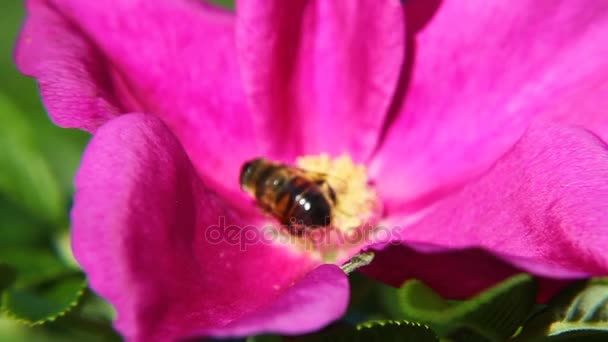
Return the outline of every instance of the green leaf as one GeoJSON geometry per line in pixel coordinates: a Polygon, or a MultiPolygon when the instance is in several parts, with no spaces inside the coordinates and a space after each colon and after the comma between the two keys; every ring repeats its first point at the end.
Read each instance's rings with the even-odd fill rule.
{"type": "Polygon", "coordinates": [[[277,335],[259,335],[255,336],[251,336],[246,339],[246,342],[280,342],[282,341],[282,337],[277,335]]]}
{"type": "Polygon", "coordinates": [[[545,309],[530,319],[523,328],[518,340],[526,341],[530,340],[573,341],[582,336],[591,339],[601,339],[608,340],[608,282],[602,278],[590,281],[580,282],[569,287],[550,300],[545,309]]]}
{"type": "Polygon", "coordinates": [[[4,263],[0,263],[0,294],[8,287],[13,283],[16,277],[16,271],[9,265],[4,263]]]}
{"type": "Polygon", "coordinates": [[[294,341],[313,342],[331,342],[335,341],[354,342],[387,342],[396,341],[433,342],[439,340],[434,332],[426,326],[416,323],[404,321],[371,321],[361,324],[355,327],[340,325],[327,328],[323,331],[313,334],[289,339],[294,341]]]}
{"type": "Polygon", "coordinates": [[[608,332],[608,284],[594,283],[590,283],[584,290],[578,294],[570,304],[561,319],[553,323],[549,328],[549,335],[564,333],[569,331],[585,329],[590,330],[603,330],[608,332]]]}
{"type": "Polygon", "coordinates": [[[349,275],[350,290],[350,297],[349,306],[343,320],[352,324],[356,324],[365,321],[375,319],[399,319],[402,317],[394,317],[386,314],[382,307],[378,288],[383,286],[376,281],[358,272],[354,272],[349,275]]]}
{"type": "MultiPolygon", "coordinates": [[[[55,222],[62,218],[67,207],[66,201],[60,183],[53,173],[47,160],[35,143],[35,134],[31,129],[20,110],[2,93],[0,93],[0,146],[3,146],[3,150],[0,154],[0,191],[7,199],[24,207],[32,214],[50,222],[55,222]]],[[[13,227],[5,227],[10,230],[13,227]]]]}
{"type": "Polygon", "coordinates": [[[357,334],[353,335],[355,341],[419,341],[423,342],[430,341],[438,341],[438,339],[434,332],[427,326],[418,323],[414,323],[406,321],[369,321],[361,324],[357,326],[357,334]]]}
{"type": "Polygon", "coordinates": [[[394,320],[399,320],[407,318],[403,314],[400,306],[399,293],[399,289],[386,285],[382,284],[378,284],[375,290],[377,295],[377,299],[378,303],[381,307],[386,316],[387,316],[394,320]]]}
{"type": "Polygon", "coordinates": [[[2,229],[0,229],[0,250],[16,246],[31,245],[29,246],[45,243],[46,239],[49,234],[49,226],[29,215],[22,207],[6,199],[0,193],[0,222],[2,222],[2,229]]]}
{"type": "Polygon", "coordinates": [[[18,277],[15,282],[17,287],[23,287],[42,282],[50,278],[55,278],[64,274],[73,272],[72,268],[62,262],[52,251],[41,248],[37,248],[33,247],[11,247],[0,249],[0,260],[11,266],[17,271],[18,277]]]}
{"type": "Polygon", "coordinates": [[[608,332],[604,331],[594,330],[574,330],[565,332],[547,337],[537,340],[545,342],[575,342],[580,341],[591,342],[595,341],[602,342],[608,341],[608,332]]]}
{"type": "MultiPolygon", "coordinates": [[[[0,74],[3,80],[0,84],[0,89],[12,99],[15,99],[17,102],[26,106],[30,106],[36,103],[37,94],[36,87],[33,81],[19,74],[14,63],[14,47],[17,34],[22,23],[25,12],[23,2],[19,1],[0,1],[0,74]]],[[[23,107],[29,110],[30,107],[23,107]]]]}
{"type": "Polygon", "coordinates": [[[3,293],[2,300],[2,312],[8,317],[29,325],[36,325],[51,321],[65,314],[76,306],[86,287],[86,282],[83,274],[76,273],[48,281],[38,285],[22,288],[10,288],[3,293]]]}
{"type": "Polygon", "coordinates": [[[207,0],[207,2],[229,9],[234,9],[235,5],[235,0],[207,0]]]}
{"type": "Polygon", "coordinates": [[[71,242],[71,236],[69,230],[65,230],[56,235],[54,239],[54,244],[55,250],[59,257],[65,265],[71,268],[76,269],[80,269],[79,265],[73,254],[71,242]]]}
{"type": "Polygon", "coordinates": [[[536,283],[532,277],[522,274],[510,278],[497,285],[466,301],[446,301],[431,289],[419,281],[413,280],[406,283],[399,291],[400,306],[403,313],[408,320],[421,322],[431,327],[439,336],[445,337],[455,334],[459,335],[465,334],[470,341],[477,335],[483,339],[501,341],[510,337],[529,315],[534,305],[536,293],[536,283]]]}

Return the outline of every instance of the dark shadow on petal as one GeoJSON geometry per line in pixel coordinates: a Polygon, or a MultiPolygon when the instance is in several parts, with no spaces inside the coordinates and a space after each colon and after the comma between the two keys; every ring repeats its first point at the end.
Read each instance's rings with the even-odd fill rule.
{"type": "MultiPolygon", "coordinates": [[[[405,32],[406,41],[404,61],[399,78],[393,101],[389,108],[386,118],[379,137],[375,152],[380,148],[391,126],[396,119],[406,97],[416,59],[416,34],[428,24],[440,7],[442,0],[410,0],[408,1],[403,1],[406,21],[405,32]]],[[[376,154],[371,153],[370,160],[376,154]]]]}
{"type": "Polygon", "coordinates": [[[437,12],[443,0],[410,0],[405,2],[405,7],[407,24],[408,34],[414,35],[426,26],[437,12]]]}
{"type": "MultiPolygon", "coordinates": [[[[459,299],[468,298],[522,271],[502,261],[490,253],[478,248],[432,253],[421,253],[403,245],[392,245],[377,253],[373,263],[360,269],[363,273],[374,278],[396,287],[400,287],[407,279],[418,279],[422,281],[446,298],[459,299]]],[[[538,302],[543,302],[575,280],[552,279],[541,277],[536,277],[539,283],[538,302]]]]}

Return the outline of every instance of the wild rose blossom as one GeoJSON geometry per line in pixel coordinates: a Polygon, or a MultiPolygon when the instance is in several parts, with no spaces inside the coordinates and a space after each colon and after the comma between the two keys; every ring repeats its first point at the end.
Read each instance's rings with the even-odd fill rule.
{"type": "Polygon", "coordinates": [[[317,329],[342,316],[348,301],[347,276],[337,267],[283,244],[252,243],[244,250],[225,239],[212,244],[204,233],[221,218],[234,227],[257,226],[268,220],[239,192],[237,178],[242,162],[256,156],[292,162],[301,155],[344,154],[366,166],[384,210],[378,226],[393,228],[390,237],[401,244],[370,245],[379,255],[366,272],[396,284],[409,277],[419,277],[449,295],[466,295],[519,269],[550,278],[572,278],[608,274],[608,200],[608,120],[606,116],[608,9],[599,2],[533,1],[499,4],[482,1],[411,1],[405,6],[396,1],[239,1],[236,15],[194,0],[123,1],[31,0],[15,58],[22,72],[38,79],[43,101],[52,119],[60,126],[81,128],[94,134],[77,176],[73,223],[73,248],[94,289],[112,303],[119,313],[115,328],[132,340],[167,340],[198,336],[244,335],[267,331],[293,335],[317,329]]]}

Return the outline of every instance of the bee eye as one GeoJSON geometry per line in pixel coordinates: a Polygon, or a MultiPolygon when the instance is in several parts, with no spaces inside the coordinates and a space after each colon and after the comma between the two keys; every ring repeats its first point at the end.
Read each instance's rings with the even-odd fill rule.
{"type": "Polygon", "coordinates": [[[254,161],[249,161],[242,166],[240,174],[240,184],[243,185],[248,183],[253,173],[254,169],[254,161]]]}

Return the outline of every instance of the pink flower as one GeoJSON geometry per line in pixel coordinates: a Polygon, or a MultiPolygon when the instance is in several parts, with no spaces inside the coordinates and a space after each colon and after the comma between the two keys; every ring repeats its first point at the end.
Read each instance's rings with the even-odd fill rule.
{"type": "Polygon", "coordinates": [[[608,9],[599,2],[525,1],[500,5],[481,0],[388,2],[368,1],[241,1],[236,15],[193,0],[116,0],[110,1],[28,0],[29,15],[19,41],[16,58],[21,71],[37,79],[50,117],[60,126],[81,128],[94,134],[77,177],[73,224],[73,248],[94,289],[117,307],[117,329],[130,340],[165,340],[199,336],[244,335],[268,331],[295,335],[320,328],[343,315],[348,299],[348,281],[342,270],[277,244],[251,244],[246,251],[224,239],[212,244],[206,234],[221,216],[227,224],[242,227],[259,223],[262,217],[238,190],[238,172],[244,161],[256,156],[292,161],[295,157],[326,152],[335,155],[345,152],[367,166],[386,211],[380,224],[392,228],[402,246],[378,245],[379,256],[367,272],[393,283],[417,276],[449,295],[466,295],[519,269],[552,278],[573,278],[608,274],[608,160],[607,79],[608,9]]]}

